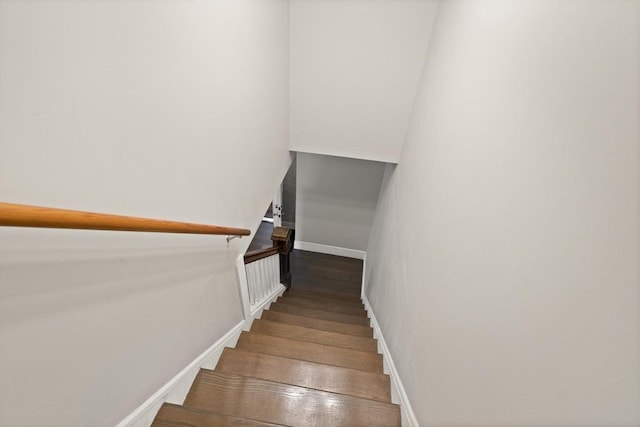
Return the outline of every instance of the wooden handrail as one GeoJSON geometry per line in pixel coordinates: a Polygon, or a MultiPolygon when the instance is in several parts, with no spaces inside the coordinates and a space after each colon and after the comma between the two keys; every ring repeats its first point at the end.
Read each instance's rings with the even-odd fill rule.
{"type": "Polygon", "coordinates": [[[279,253],[279,247],[271,247],[267,248],[248,252],[244,255],[244,261],[245,265],[259,260],[279,253]]]}
{"type": "Polygon", "coordinates": [[[0,202],[0,226],[51,228],[127,231],[175,233],[226,235],[234,235],[243,236],[250,235],[250,230],[239,228],[227,227],[161,220],[99,213],[33,206],[0,202]]]}

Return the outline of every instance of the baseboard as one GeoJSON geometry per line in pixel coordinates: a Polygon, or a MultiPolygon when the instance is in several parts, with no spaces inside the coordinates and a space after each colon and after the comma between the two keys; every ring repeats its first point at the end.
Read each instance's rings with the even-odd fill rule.
{"type": "Polygon", "coordinates": [[[402,416],[402,427],[419,427],[419,423],[413,410],[388,348],[381,331],[372,308],[365,294],[362,294],[362,300],[371,322],[371,325],[374,331],[374,336],[378,341],[378,350],[382,353],[384,361],[384,369],[385,373],[390,375],[392,391],[392,399],[393,403],[400,404],[402,416]]]}
{"type": "Polygon", "coordinates": [[[362,275],[361,286],[361,299],[364,300],[365,296],[366,281],[366,277],[367,259],[366,252],[364,252],[363,261],[362,275]]]}
{"type": "MultiPolygon", "coordinates": [[[[249,307],[248,302],[248,296],[243,295],[241,291],[241,298],[243,302],[243,309],[245,319],[236,325],[221,338],[187,366],[117,425],[117,427],[150,427],[158,411],[164,402],[173,403],[179,405],[183,403],[196,375],[201,368],[214,369],[224,348],[235,346],[242,331],[250,329],[253,319],[260,318],[263,311],[269,308],[270,304],[283,294],[286,289],[284,285],[279,284],[263,301],[255,306],[249,307]]],[[[240,289],[243,290],[243,282],[246,294],[246,278],[244,274],[239,275],[240,289]]],[[[240,255],[238,263],[244,273],[244,266],[243,257],[240,255]]]]}
{"type": "Polygon", "coordinates": [[[327,254],[359,259],[364,259],[365,251],[320,244],[301,241],[296,240],[294,243],[294,249],[296,249],[314,252],[327,254]]]}
{"type": "Polygon", "coordinates": [[[174,403],[179,405],[183,403],[196,375],[201,368],[214,369],[222,352],[225,347],[235,347],[238,339],[242,331],[244,320],[236,325],[215,343],[206,350],[175,376],[170,380],[148,399],[118,424],[117,427],[147,427],[151,425],[158,411],[164,402],[174,403]]]}
{"type": "Polygon", "coordinates": [[[249,299],[247,279],[246,270],[244,262],[244,254],[239,254],[236,260],[236,270],[238,281],[238,290],[241,302],[243,317],[246,320],[250,319],[250,304],[249,299]]]}

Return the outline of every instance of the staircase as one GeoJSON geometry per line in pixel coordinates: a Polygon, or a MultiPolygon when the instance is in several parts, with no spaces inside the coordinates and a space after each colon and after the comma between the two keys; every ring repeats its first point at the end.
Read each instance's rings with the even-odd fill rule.
{"type": "Polygon", "coordinates": [[[197,376],[182,406],[164,403],[152,425],[158,427],[197,426],[400,426],[400,406],[391,403],[389,376],[384,374],[382,356],[377,353],[377,342],[372,337],[372,329],[361,301],[356,296],[292,289],[255,320],[249,332],[242,332],[235,348],[225,348],[214,371],[202,369],[197,376]]]}

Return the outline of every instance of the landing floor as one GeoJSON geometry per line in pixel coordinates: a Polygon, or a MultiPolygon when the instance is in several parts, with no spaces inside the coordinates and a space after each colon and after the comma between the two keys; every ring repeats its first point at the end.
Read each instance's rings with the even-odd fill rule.
{"type": "Polygon", "coordinates": [[[356,259],[299,250],[293,250],[291,254],[292,289],[296,289],[320,292],[341,293],[360,297],[362,277],[363,261],[356,259]]]}

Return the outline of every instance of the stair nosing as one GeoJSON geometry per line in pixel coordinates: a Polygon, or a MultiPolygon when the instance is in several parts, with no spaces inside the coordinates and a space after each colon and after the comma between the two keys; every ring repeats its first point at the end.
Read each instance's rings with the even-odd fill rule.
{"type": "MultiPolygon", "coordinates": [[[[343,396],[349,398],[373,402],[378,404],[391,405],[401,410],[400,404],[391,402],[387,402],[350,395],[342,393],[328,391],[292,384],[280,382],[279,381],[267,380],[254,377],[231,373],[222,372],[204,368],[200,368],[196,377],[201,373],[205,374],[221,374],[229,376],[239,377],[252,379],[258,381],[280,384],[285,386],[296,387],[320,393],[326,393],[334,395],[343,396]]],[[[239,418],[244,418],[252,421],[256,421],[264,423],[269,423],[279,425],[285,425],[266,421],[234,415],[221,413],[207,410],[207,409],[191,406],[183,403],[183,406],[199,410],[207,411],[211,413],[229,416],[239,418]]],[[[332,364],[327,366],[333,366],[332,364]]],[[[185,401],[186,403],[186,396],[185,401]]]]}
{"type": "MultiPolygon", "coordinates": [[[[389,386],[391,386],[391,380],[390,375],[383,372],[366,371],[353,368],[340,366],[294,358],[269,354],[256,351],[233,347],[227,347],[237,351],[248,353],[254,353],[276,358],[293,360],[313,364],[326,366],[332,368],[346,369],[355,372],[387,377],[389,381],[389,386]]],[[[253,378],[266,381],[269,381],[286,385],[291,385],[308,389],[324,392],[353,397],[360,399],[369,400],[376,402],[387,403],[391,403],[391,392],[390,395],[390,400],[388,401],[381,400],[352,395],[347,393],[342,393],[334,391],[329,391],[301,385],[288,383],[283,381],[267,380],[248,375],[238,374],[232,374],[249,378],[253,378]]],[[[222,372],[215,369],[200,368],[200,370],[222,372]]]]}
{"type": "MultiPolygon", "coordinates": [[[[272,337],[291,341],[302,342],[309,344],[339,349],[339,350],[352,351],[366,354],[367,355],[371,355],[378,356],[381,361],[381,370],[379,373],[384,373],[384,356],[380,353],[367,352],[363,351],[325,345],[311,342],[307,342],[288,338],[278,337],[274,337],[274,336],[257,332],[243,331],[241,335],[246,333],[247,334],[256,334],[268,337],[272,337]]],[[[363,369],[351,368],[358,370],[366,372],[378,372],[374,371],[363,369]]],[[[306,361],[313,362],[305,359],[301,359],[293,357],[289,357],[290,359],[306,361]]],[[[265,353],[261,351],[249,350],[256,353],[265,354],[271,354],[269,353],[265,353]]],[[[330,366],[345,367],[343,366],[325,363],[324,364],[330,366]]],[[[318,363],[323,363],[321,362],[315,362],[318,363]]]]}
{"type": "Polygon", "coordinates": [[[365,352],[381,354],[378,350],[378,340],[372,337],[368,337],[346,334],[338,332],[329,331],[302,326],[289,324],[268,319],[255,319],[249,332],[257,332],[266,335],[306,342],[330,346],[333,347],[348,349],[365,352]],[[359,339],[371,340],[375,346],[375,350],[365,350],[341,346],[325,343],[321,343],[314,341],[309,341],[301,339],[280,335],[273,334],[263,331],[253,331],[253,326],[255,321],[279,324],[285,325],[290,327],[306,329],[314,331],[317,331],[329,334],[341,335],[341,336],[359,339]]]}
{"type": "MultiPolygon", "coordinates": [[[[367,329],[371,331],[371,335],[370,338],[373,338],[373,327],[369,326],[340,322],[329,320],[310,317],[298,314],[282,312],[275,310],[273,312],[285,315],[309,319],[316,321],[335,323],[337,325],[348,325],[354,327],[359,327],[367,329]]],[[[271,321],[284,324],[295,325],[295,324],[272,319],[264,319],[271,321]]],[[[328,331],[325,329],[315,328],[308,326],[303,326],[308,328],[323,331],[328,331]]],[[[344,333],[346,335],[353,336],[357,336],[366,337],[363,335],[356,335],[352,334],[344,333]]],[[[266,313],[270,310],[265,310],[266,313]]],[[[327,332],[332,332],[331,330],[327,332]]]]}
{"type": "Polygon", "coordinates": [[[282,297],[301,298],[316,298],[326,300],[332,300],[337,303],[352,306],[365,307],[362,301],[360,298],[356,299],[346,299],[340,296],[334,296],[330,294],[314,293],[307,292],[296,290],[291,290],[284,293],[282,297]]]}
{"type": "MultiPolygon", "coordinates": [[[[319,311],[320,312],[335,315],[339,315],[352,317],[358,319],[365,319],[369,320],[369,324],[366,325],[362,323],[357,323],[345,322],[338,320],[330,320],[328,321],[353,325],[364,326],[370,326],[370,318],[367,316],[361,316],[353,315],[342,313],[338,313],[324,310],[315,308],[302,307],[290,304],[282,304],[284,305],[291,306],[303,309],[319,311]]],[[[296,314],[299,316],[315,318],[307,315],[296,314]]],[[[269,307],[271,308],[277,306],[277,301],[269,307]]],[[[285,313],[290,314],[295,314],[293,313],[289,313],[285,311],[285,313]]],[[[329,320],[327,319],[319,319],[322,320],[329,320]]],[[[278,311],[277,309],[273,311],[278,311]]]]}
{"type": "MultiPolygon", "coordinates": [[[[340,304],[336,304],[336,307],[340,307],[349,311],[359,311],[358,314],[350,312],[326,310],[322,308],[311,307],[307,307],[304,305],[299,305],[300,302],[313,304],[313,300],[308,299],[304,298],[300,298],[293,296],[284,296],[279,298],[275,301],[290,305],[298,305],[302,308],[316,309],[329,312],[349,315],[361,317],[368,317],[367,311],[364,306],[360,307],[351,307],[340,304]]],[[[324,303],[330,303],[325,301],[324,301],[324,303]]]]}
{"type": "Polygon", "coordinates": [[[345,298],[349,300],[353,300],[360,299],[361,295],[349,292],[335,292],[326,290],[321,290],[315,289],[317,290],[307,289],[294,286],[289,290],[305,294],[309,294],[316,295],[334,297],[345,298]]]}
{"type": "MultiPolygon", "coordinates": [[[[181,405],[164,401],[161,406],[169,406],[177,408],[182,408],[193,411],[209,414],[233,418],[250,421],[266,425],[266,426],[281,427],[292,427],[285,424],[280,424],[258,420],[253,418],[242,417],[223,413],[197,407],[190,406],[186,405],[181,405]]],[[[190,426],[193,424],[185,424],[184,422],[180,422],[180,424],[176,423],[170,423],[176,426],[190,426]]],[[[152,427],[155,422],[155,416],[152,425],[152,427]]],[[[165,423],[167,421],[159,421],[165,423]]],[[[159,408],[158,413],[161,412],[159,408]]],[[[205,368],[200,368],[201,370],[205,368]]]]}

